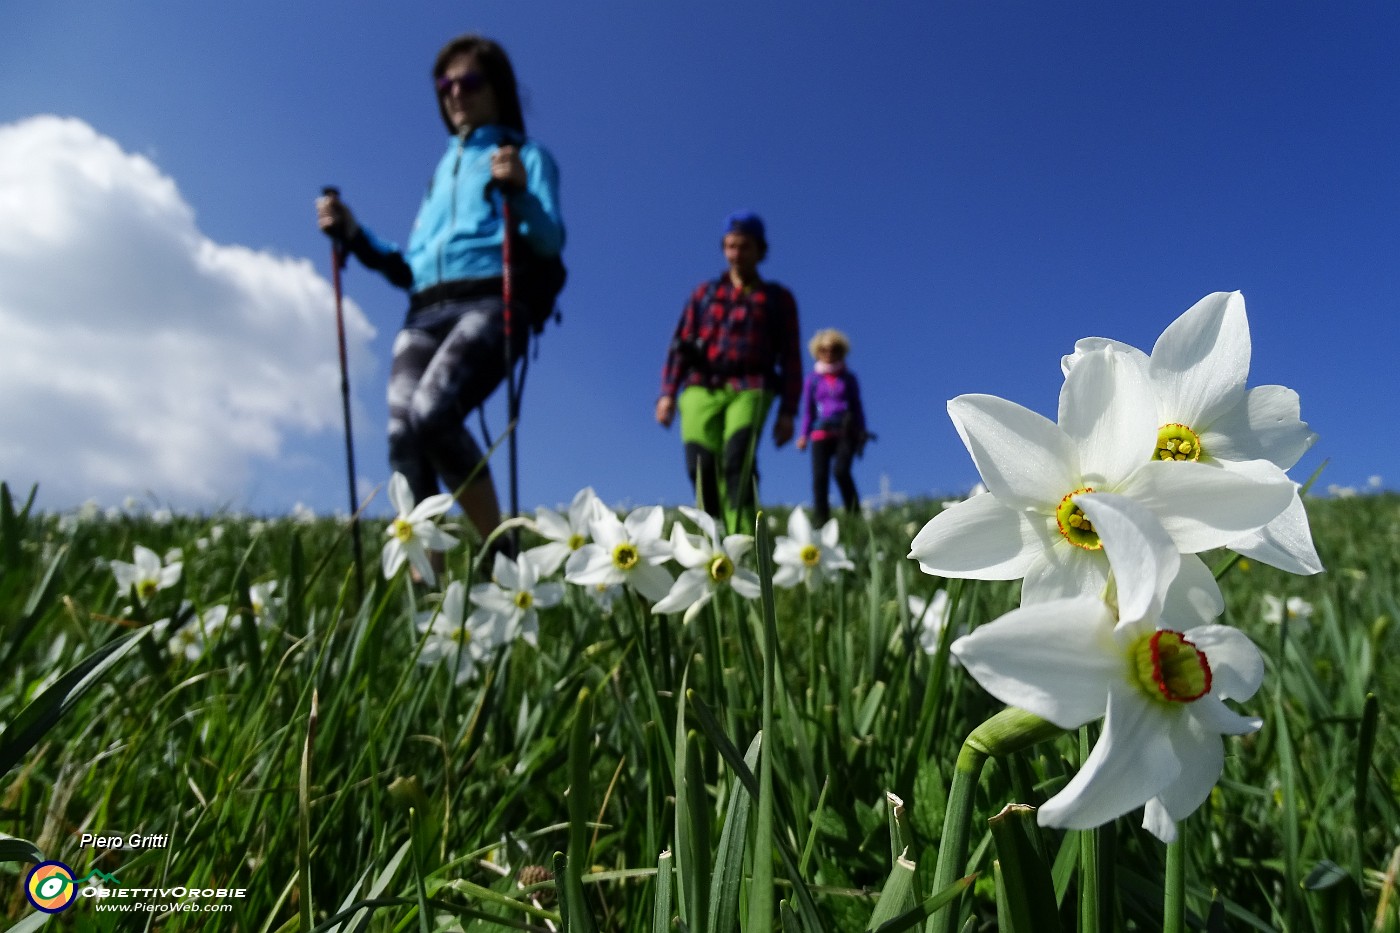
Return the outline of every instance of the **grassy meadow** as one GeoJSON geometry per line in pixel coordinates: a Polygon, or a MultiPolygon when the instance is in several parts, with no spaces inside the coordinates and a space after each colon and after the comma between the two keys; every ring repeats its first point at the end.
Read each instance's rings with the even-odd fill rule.
{"type": "MultiPolygon", "coordinates": [[[[947,658],[951,636],[1014,608],[1019,584],[935,580],[906,558],[912,536],[940,505],[917,501],[842,524],[842,541],[856,568],[823,588],[773,591],[770,611],[727,590],[689,622],[658,615],[630,591],[605,610],[582,588],[568,585],[562,604],[540,611],[539,647],[516,641],[460,686],[446,664],[420,664],[424,641],[415,623],[442,591],[377,573],[384,522],[365,524],[365,593],[358,595],[344,523],[226,516],[44,515],[26,506],[27,491],[5,490],[0,514],[0,928],[175,931],[672,930],[1162,930],[1166,847],[1140,828],[1140,811],[1095,831],[1048,831],[1013,815],[995,840],[989,820],[1011,803],[1040,804],[1073,775],[1092,734],[1066,734],[987,764],[976,795],[965,890],[940,896],[933,883],[953,767],[967,734],[1001,707],[947,658]],[[100,870],[118,887],[244,889],[225,913],[100,911],[89,896],[56,915],[38,913],[24,897],[27,872],[39,860],[62,860],[81,877],[100,870]],[[183,552],[180,581],[135,605],[117,586],[109,561],[130,561],[135,546],[183,552]],[[931,654],[907,603],[946,588],[953,615],[931,654]],[[169,837],[137,849],[79,845],[82,833],[169,837]],[[1014,919],[1017,901],[1043,906],[1030,925],[1014,919]]],[[[1400,672],[1400,497],[1383,494],[1307,501],[1324,574],[1306,579],[1212,553],[1229,606],[1222,621],[1248,632],[1267,657],[1264,688],[1240,709],[1265,720],[1261,732],[1226,742],[1226,771],[1209,801],[1183,824],[1187,930],[1400,930],[1400,672]],[[1265,597],[1300,597],[1293,620],[1266,622],[1265,597]]],[[[448,553],[447,578],[474,583],[469,547],[448,553]]]]}

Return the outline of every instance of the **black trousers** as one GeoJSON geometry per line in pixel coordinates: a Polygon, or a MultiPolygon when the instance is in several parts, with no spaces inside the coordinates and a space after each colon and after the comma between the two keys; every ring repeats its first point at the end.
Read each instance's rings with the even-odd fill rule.
{"type": "Polygon", "coordinates": [[[830,518],[829,490],[830,478],[833,473],[846,510],[853,513],[859,509],[859,497],[851,472],[855,451],[853,440],[844,435],[816,440],[810,442],[813,484],[814,514],[814,525],[819,528],[830,518]]]}

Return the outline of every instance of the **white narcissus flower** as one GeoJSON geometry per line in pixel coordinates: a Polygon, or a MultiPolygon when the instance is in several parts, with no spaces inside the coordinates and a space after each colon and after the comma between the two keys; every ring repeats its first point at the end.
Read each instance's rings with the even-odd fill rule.
{"type": "Polygon", "coordinates": [[[541,574],[528,551],[514,561],[499,552],[495,555],[492,582],[474,585],[470,595],[471,602],[480,608],[471,614],[474,618],[481,614],[495,614],[506,620],[508,631],[507,640],[520,637],[532,646],[538,646],[538,609],[552,607],[563,599],[563,584],[555,582],[540,583],[541,574]]]}
{"type": "Polygon", "coordinates": [[[273,607],[275,601],[274,594],[278,584],[276,580],[252,584],[249,589],[249,595],[254,617],[259,620],[263,619],[273,607]]]}
{"type": "MultiPolygon", "coordinates": [[[[1143,361],[1155,400],[1156,458],[1175,462],[1203,462],[1252,476],[1253,461],[1266,461],[1283,470],[1290,469],[1318,438],[1301,419],[1297,392],[1277,385],[1246,388],[1252,349],[1244,298],[1239,291],[1214,293],[1200,300],[1167,327],[1156,342],[1149,356],[1126,344],[1095,337],[1077,341],[1075,353],[1063,358],[1062,367],[1067,375],[1086,354],[1110,345],[1143,361]]],[[[1318,574],[1323,568],[1313,543],[1306,513],[1296,489],[1288,508],[1265,526],[1228,543],[1231,550],[1295,574],[1318,574]]]]}
{"type": "Polygon", "coordinates": [[[178,560],[165,564],[155,552],[139,544],[134,546],[134,563],[115,560],[109,562],[117,584],[123,595],[129,594],[134,586],[140,600],[148,600],[158,591],[171,587],[179,580],[182,572],[182,563],[178,560]]]}
{"type": "MultiPolygon", "coordinates": [[[[1058,423],[1014,403],[989,395],[965,395],[948,402],[949,414],[989,489],[934,516],[914,539],[910,555],[930,575],[982,579],[1023,579],[1022,604],[1075,595],[1099,595],[1107,579],[1108,566],[1099,537],[1076,500],[1089,493],[1117,493],[1136,500],[1155,515],[1184,555],[1226,545],[1275,519],[1295,497],[1292,484],[1280,469],[1264,461],[1253,461],[1247,473],[1222,470],[1203,463],[1168,463],[1151,458],[1157,442],[1155,400],[1140,359],[1111,345],[1086,353],[1070,371],[1061,390],[1058,423]]],[[[1193,556],[1182,567],[1211,602],[1221,601],[1211,573],[1193,556]]]]}
{"type": "Polygon", "coordinates": [[[581,547],[569,557],[565,566],[565,578],[567,582],[585,586],[625,584],[652,602],[665,598],[672,585],[673,577],[661,564],[671,557],[671,546],[663,537],[664,513],[659,505],[637,508],[623,521],[608,510],[596,515],[591,525],[593,541],[581,547]]]}
{"type": "Polygon", "coordinates": [[[1262,684],[1263,657],[1245,635],[1224,625],[1206,624],[1182,601],[1169,597],[1181,559],[1169,535],[1147,511],[1125,497],[1095,494],[1081,497],[1081,507],[1104,539],[1115,583],[1116,602],[1078,596],[1021,607],[957,640],[951,648],[972,676],[994,696],[1068,730],[1105,716],[1103,734],[1076,776],[1038,811],[1041,825],[1078,829],[1093,828],[1145,804],[1144,827],[1166,842],[1175,838],[1175,823],[1199,807],[1220,777],[1224,760],[1222,736],[1255,732],[1263,722],[1234,713],[1223,700],[1248,700],[1262,684]]]}
{"type": "Polygon", "coordinates": [[[549,576],[559,569],[566,559],[591,540],[591,526],[594,519],[608,510],[590,486],[576,493],[566,516],[545,507],[537,508],[535,524],[540,534],[547,539],[546,543],[532,548],[528,551],[542,576],[549,576]]]}
{"type": "Polygon", "coordinates": [[[790,513],[788,521],[788,534],[777,538],[773,558],[778,566],[774,573],[773,583],[778,586],[790,588],[804,582],[810,589],[819,586],[828,578],[834,578],[839,570],[854,570],[854,564],[848,559],[844,549],[839,543],[839,530],[836,518],[829,519],[818,533],[814,529],[804,510],[799,506],[790,513]]]}
{"type": "Polygon", "coordinates": [[[1298,596],[1288,597],[1286,600],[1271,594],[1262,594],[1263,607],[1261,618],[1267,623],[1280,625],[1287,621],[1309,622],[1314,611],[1313,606],[1305,600],[1298,596]]]}
{"type": "Polygon", "coordinates": [[[420,613],[417,619],[417,629],[425,637],[417,662],[424,665],[445,664],[451,667],[455,684],[461,685],[471,680],[479,669],[506,640],[509,621],[506,617],[490,613],[466,615],[467,598],[465,588],[460,581],[453,581],[446,587],[440,607],[436,611],[420,613]]]}
{"type": "Polygon", "coordinates": [[[227,605],[218,605],[208,609],[189,621],[169,637],[167,645],[172,654],[180,656],[189,662],[194,662],[202,656],[210,639],[222,632],[228,621],[229,610],[227,605]]]}
{"type": "MultiPolygon", "coordinates": [[[[935,591],[931,599],[925,600],[915,595],[907,596],[909,610],[919,634],[920,644],[925,653],[932,655],[936,654],[951,616],[951,603],[945,590],[941,588],[935,591]]],[[[953,638],[966,634],[967,626],[963,625],[958,628],[953,638]]],[[[955,666],[960,664],[955,656],[950,655],[950,660],[955,666]]]]}
{"type": "Polygon", "coordinates": [[[382,552],[382,568],[385,579],[391,579],[407,561],[430,587],[437,581],[427,553],[428,549],[443,551],[457,544],[456,539],[436,526],[433,520],[447,512],[452,507],[453,499],[450,494],[442,493],[430,496],[415,504],[407,478],[396,472],[389,483],[389,499],[399,514],[391,522],[386,532],[387,539],[382,552]]]}
{"type": "Polygon", "coordinates": [[[674,559],[686,568],[676,580],[667,595],[653,606],[653,614],[660,614],[685,610],[683,621],[688,624],[721,587],[727,585],[744,598],[755,599],[760,595],[761,585],[758,576],[750,570],[738,566],[739,559],[753,547],[753,536],[741,534],[732,534],[721,537],[713,516],[694,508],[683,506],[679,510],[701,529],[702,535],[693,535],[685,531],[678,523],[672,527],[671,542],[674,559]]]}

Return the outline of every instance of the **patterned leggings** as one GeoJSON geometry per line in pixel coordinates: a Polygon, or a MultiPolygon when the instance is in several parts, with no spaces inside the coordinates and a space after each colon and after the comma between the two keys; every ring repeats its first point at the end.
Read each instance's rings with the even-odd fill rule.
{"type": "MultiPolygon", "coordinates": [[[[396,338],[388,387],[388,449],[391,468],[405,475],[418,502],[439,491],[439,478],[447,491],[455,493],[468,482],[490,481],[490,472],[480,448],[462,424],[467,415],[486,400],[506,376],[504,319],[500,297],[491,297],[436,304],[411,316],[396,338]]],[[[528,325],[522,325],[513,332],[512,362],[524,354],[528,341],[528,325]]]]}

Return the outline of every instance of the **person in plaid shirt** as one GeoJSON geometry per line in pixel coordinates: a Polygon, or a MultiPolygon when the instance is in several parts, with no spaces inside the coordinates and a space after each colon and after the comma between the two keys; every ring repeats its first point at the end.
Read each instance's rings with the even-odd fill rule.
{"type": "Polygon", "coordinates": [[[763,221],[751,212],[736,212],[727,217],[722,247],[728,269],[718,279],[698,285],[685,306],[669,348],[655,414],[657,422],[668,429],[679,409],[687,471],[702,508],[723,521],[729,532],[752,533],[756,516],[757,445],[770,405],[778,399],[778,415],[772,433],[778,448],[790,441],[803,384],[796,299],[782,285],[759,278],[758,266],[768,253],[763,221]]]}

